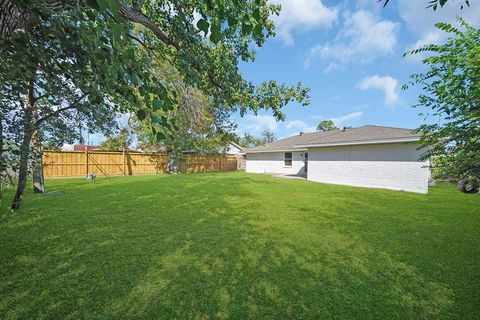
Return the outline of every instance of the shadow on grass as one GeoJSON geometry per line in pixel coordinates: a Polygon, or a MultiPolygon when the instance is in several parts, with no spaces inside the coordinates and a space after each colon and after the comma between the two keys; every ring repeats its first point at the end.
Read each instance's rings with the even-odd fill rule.
{"type": "Polygon", "coordinates": [[[102,318],[135,319],[170,318],[393,318],[433,318],[447,315],[454,301],[454,294],[446,284],[429,280],[413,266],[396,258],[393,252],[377,250],[376,244],[346,228],[351,221],[342,212],[348,209],[346,204],[332,202],[330,207],[339,217],[314,207],[289,205],[295,214],[289,215],[287,203],[279,202],[276,208],[261,199],[267,188],[279,188],[276,180],[238,175],[229,179],[217,174],[192,174],[175,176],[147,177],[141,180],[117,179],[94,185],[59,184],[59,188],[68,186],[65,196],[60,199],[30,198],[29,213],[3,222],[0,232],[1,283],[0,318],[32,317],[37,318],[102,318]]]}

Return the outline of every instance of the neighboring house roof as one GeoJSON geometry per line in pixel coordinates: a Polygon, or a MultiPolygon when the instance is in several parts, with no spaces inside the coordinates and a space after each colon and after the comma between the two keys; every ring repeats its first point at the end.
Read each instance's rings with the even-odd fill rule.
{"type": "Polygon", "coordinates": [[[232,141],[227,142],[232,146],[236,148],[240,151],[243,152],[245,151],[243,147],[239,145],[232,141]]]}
{"type": "Polygon", "coordinates": [[[98,146],[90,145],[74,145],[74,146],[73,150],[76,151],[95,150],[100,150],[102,149],[98,146]]]}
{"type": "Polygon", "coordinates": [[[411,129],[396,128],[371,125],[361,126],[363,127],[334,131],[306,133],[283,139],[278,140],[268,144],[247,149],[246,153],[267,152],[300,151],[304,151],[311,147],[318,147],[333,146],[348,145],[371,144],[392,143],[416,141],[420,139],[420,133],[413,133],[411,129]]]}

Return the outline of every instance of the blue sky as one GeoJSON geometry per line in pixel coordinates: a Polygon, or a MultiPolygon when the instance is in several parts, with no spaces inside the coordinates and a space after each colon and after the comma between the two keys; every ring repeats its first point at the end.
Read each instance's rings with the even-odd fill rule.
{"type": "Polygon", "coordinates": [[[417,114],[426,110],[411,109],[418,95],[417,89],[402,91],[401,86],[408,81],[409,75],[423,69],[419,57],[402,58],[403,53],[407,50],[425,43],[437,43],[445,41],[445,34],[434,29],[434,23],[440,21],[454,23],[458,14],[475,26],[480,25],[480,0],[472,0],[470,8],[460,10],[459,1],[450,0],[445,7],[437,10],[426,9],[427,0],[391,0],[386,9],[375,0],[344,1],[312,0],[274,0],[283,7],[280,17],[275,17],[277,36],[267,41],[265,45],[257,50],[256,61],[242,64],[241,71],[246,79],[255,83],[271,79],[292,85],[299,81],[311,89],[311,104],[307,108],[291,102],[285,109],[286,121],[277,123],[270,112],[260,112],[255,117],[251,112],[242,118],[238,115],[234,115],[240,134],[247,132],[258,136],[266,128],[273,130],[278,138],[314,130],[319,121],[330,118],[339,126],[358,126],[369,124],[414,128],[421,124],[424,119],[417,114]]]}
{"type": "MultiPolygon", "coordinates": [[[[299,81],[311,89],[311,104],[307,107],[292,103],[285,107],[286,121],[276,122],[270,111],[259,112],[257,116],[249,113],[242,118],[237,113],[232,117],[238,124],[237,132],[241,134],[248,132],[258,137],[265,128],[273,130],[278,139],[304,132],[314,131],[320,120],[332,119],[337,126],[358,126],[370,124],[410,128],[417,128],[424,120],[417,113],[427,111],[411,108],[418,96],[417,88],[401,91],[401,86],[409,80],[409,74],[423,70],[420,57],[403,58],[403,52],[427,43],[443,43],[447,36],[433,26],[438,21],[454,23],[458,14],[473,26],[480,27],[480,0],[470,0],[471,7],[460,10],[459,0],[449,0],[446,6],[435,11],[425,8],[429,0],[391,0],[386,8],[376,0],[337,1],[323,0],[269,0],[282,5],[280,16],[274,18],[277,28],[277,36],[268,40],[263,47],[257,49],[256,61],[241,64],[240,69],[246,79],[255,83],[271,80],[294,85],[299,81]]],[[[101,134],[93,134],[85,137],[90,144],[97,144],[106,138],[101,134]]],[[[119,127],[126,126],[126,116],[119,118],[119,127]]],[[[438,121],[438,119],[427,119],[427,121],[438,121]]]]}

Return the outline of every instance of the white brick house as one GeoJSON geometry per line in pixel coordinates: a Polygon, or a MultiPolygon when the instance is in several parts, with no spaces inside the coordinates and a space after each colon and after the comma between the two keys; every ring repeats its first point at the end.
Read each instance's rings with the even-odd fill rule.
{"type": "Polygon", "coordinates": [[[427,193],[430,173],[428,161],[420,161],[420,157],[425,150],[419,150],[419,134],[413,134],[410,129],[393,128],[368,125],[358,128],[326,132],[318,132],[302,134],[273,142],[269,144],[252,148],[246,150],[247,158],[246,171],[257,173],[271,173],[305,175],[308,180],[327,183],[366,187],[400,190],[422,193],[427,193]]]}

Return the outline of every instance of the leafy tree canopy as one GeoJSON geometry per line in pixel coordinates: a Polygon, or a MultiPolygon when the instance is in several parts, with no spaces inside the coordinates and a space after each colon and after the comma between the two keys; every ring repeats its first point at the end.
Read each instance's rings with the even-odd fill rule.
{"type": "Polygon", "coordinates": [[[236,126],[229,121],[229,111],[214,107],[209,99],[199,90],[191,86],[187,85],[175,68],[163,61],[156,60],[151,72],[164,79],[171,85],[177,97],[170,110],[165,111],[160,109],[153,112],[153,122],[158,123],[166,123],[166,127],[162,126],[155,126],[149,118],[141,122],[135,117],[131,123],[132,127],[138,138],[142,150],[150,152],[166,152],[179,159],[186,150],[202,154],[218,153],[231,137],[231,132],[236,126]],[[175,134],[169,135],[169,123],[175,124],[175,134]]]}
{"type": "Polygon", "coordinates": [[[132,138],[130,130],[127,128],[122,128],[116,135],[112,135],[102,142],[100,144],[101,149],[109,151],[118,151],[126,149],[128,149],[130,145],[132,142],[132,138]]]}
{"type": "Polygon", "coordinates": [[[322,120],[318,125],[316,129],[321,132],[332,131],[339,130],[339,128],[335,126],[335,125],[332,120],[322,120]]]}
{"type": "Polygon", "coordinates": [[[265,144],[275,141],[276,139],[275,135],[272,130],[268,129],[265,129],[262,133],[262,143],[265,144]]]}
{"type": "Polygon", "coordinates": [[[430,149],[425,153],[424,158],[433,157],[442,167],[441,171],[446,175],[457,178],[474,178],[480,180],[480,31],[468,25],[463,19],[459,18],[460,29],[445,23],[437,23],[435,27],[450,34],[450,37],[445,44],[435,45],[427,45],[406,54],[414,54],[424,52],[432,54],[423,61],[427,68],[425,72],[413,74],[410,83],[404,85],[403,90],[413,85],[421,86],[422,91],[414,107],[427,109],[426,113],[420,113],[431,122],[421,126],[418,130],[423,132],[422,143],[430,149]]]}
{"type": "MultiPolygon", "coordinates": [[[[51,12],[84,14],[94,22],[102,35],[99,39],[92,34],[92,42],[105,40],[112,51],[123,47],[128,42],[141,46],[151,54],[170,62],[173,67],[177,69],[187,83],[203,91],[212,101],[216,107],[234,109],[238,108],[243,115],[248,110],[270,109],[279,120],[285,118],[280,108],[294,99],[303,104],[308,103],[308,91],[299,84],[295,86],[288,86],[272,81],[262,83],[257,86],[244,80],[238,69],[239,60],[253,60],[255,55],[253,43],[257,46],[261,46],[267,38],[274,35],[274,23],[268,18],[273,14],[278,14],[280,6],[270,4],[265,0],[221,2],[207,0],[183,1],[133,1],[90,0],[77,6],[77,1],[70,0],[48,1],[37,0],[25,2],[14,2],[16,8],[29,18],[18,22],[13,27],[0,29],[11,31],[3,36],[8,38],[12,33],[21,32],[30,26],[52,18],[51,12]]],[[[151,81],[147,67],[141,72],[130,71],[124,61],[116,61],[116,67],[127,73],[133,84],[139,87],[138,98],[144,99],[148,108],[139,110],[139,118],[151,116],[150,111],[155,107],[169,108],[172,101],[168,94],[168,88],[153,90],[147,86],[151,81]]],[[[70,31],[52,29],[52,37],[68,37],[70,31]]],[[[129,59],[137,59],[132,55],[129,59]]],[[[73,44],[75,39],[70,38],[73,44]]]]}
{"type": "Polygon", "coordinates": [[[261,145],[263,144],[263,140],[248,133],[244,133],[244,135],[240,137],[239,136],[238,143],[239,145],[245,148],[250,148],[261,145]]]}

